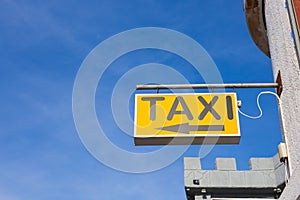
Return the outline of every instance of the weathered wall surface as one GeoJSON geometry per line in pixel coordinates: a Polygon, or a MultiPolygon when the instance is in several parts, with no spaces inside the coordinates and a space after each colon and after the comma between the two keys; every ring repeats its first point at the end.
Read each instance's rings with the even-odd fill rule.
{"type": "Polygon", "coordinates": [[[300,167],[300,71],[299,64],[297,59],[295,46],[293,36],[291,29],[287,7],[285,0],[265,0],[265,15],[272,63],[274,79],[276,80],[279,70],[281,75],[283,90],[281,97],[281,108],[283,135],[287,145],[289,158],[288,158],[291,171],[292,179],[298,179],[293,184],[289,183],[280,199],[287,199],[291,200],[300,194],[300,181],[299,177],[294,177],[299,174],[296,170],[299,165],[300,167]]]}

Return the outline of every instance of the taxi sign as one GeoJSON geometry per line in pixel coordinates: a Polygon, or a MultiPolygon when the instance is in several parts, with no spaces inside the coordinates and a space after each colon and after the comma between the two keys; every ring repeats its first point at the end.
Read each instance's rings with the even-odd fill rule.
{"type": "Polygon", "coordinates": [[[239,122],[238,115],[236,93],[195,93],[189,94],[183,93],[171,94],[136,94],[135,99],[135,118],[134,137],[135,145],[164,145],[171,144],[175,145],[194,144],[234,144],[239,143],[240,137],[239,122]]]}

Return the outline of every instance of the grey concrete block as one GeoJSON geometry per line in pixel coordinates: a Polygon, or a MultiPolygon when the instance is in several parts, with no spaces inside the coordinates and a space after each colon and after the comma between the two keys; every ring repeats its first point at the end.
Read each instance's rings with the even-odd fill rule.
{"type": "Polygon", "coordinates": [[[236,167],[236,162],[235,158],[216,158],[215,163],[215,168],[218,170],[234,170],[238,169],[236,167]]]}
{"type": "Polygon", "coordinates": [[[275,169],[281,166],[282,165],[284,164],[281,162],[280,163],[279,155],[277,154],[273,157],[273,161],[274,169],[275,169]]]}
{"type": "Polygon", "coordinates": [[[283,164],[281,165],[275,169],[275,173],[274,171],[276,178],[276,184],[279,185],[283,184],[284,183],[286,178],[285,179],[286,173],[285,175],[286,171],[285,173],[285,167],[283,164]]]}
{"type": "Polygon", "coordinates": [[[195,196],[195,200],[203,200],[203,196],[202,195],[200,196],[195,196]]]}
{"type": "Polygon", "coordinates": [[[200,195],[199,196],[195,196],[195,200],[211,200],[211,196],[209,195],[204,195],[206,196],[200,195]]]}
{"type": "Polygon", "coordinates": [[[210,171],[210,183],[211,187],[228,187],[229,183],[230,185],[229,178],[229,172],[227,171],[212,171],[214,170],[210,171]]]}
{"type": "Polygon", "coordinates": [[[272,170],[274,169],[274,165],[273,158],[251,158],[249,161],[249,165],[251,170],[272,170]]]}
{"type": "Polygon", "coordinates": [[[246,186],[245,173],[244,171],[230,171],[229,174],[229,181],[230,183],[229,187],[241,187],[246,186]]]}
{"type": "Polygon", "coordinates": [[[203,188],[266,188],[273,187],[275,188],[284,183],[285,179],[285,166],[280,162],[277,155],[270,158],[251,158],[249,162],[252,170],[240,171],[236,171],[236,163],[234,158],[216,158],[216,170],[201,170],[200,158],[185,158],[185,173],[184,171],[185,185],[186,187],[203,188]]]}
{"type": "Polygon", "coordinates": [[[264,181],[263,179],[264,175],[262,171],[245,171],[245,181],[247,186],[250,187],[266,187],[266,184],[265,186],[264,181]]]}
{"type": "Polygon", "coordinates": [[[198,157],[193,157],[195,158],[189,157],[185,157],[184,160],[184,169],[192,169],[196,170],[199,169],[197,170],[201,169],[201,167],[200,158],[198,157]]]}
{"type": "Polygon", "coordinates": [[[274,171],[275,170],[267,170],[263,171],[263,177],[260,178],[262,179],[265,186],[270,186],[277,187],[278,185],[276,183],[276,177],[274,171]]]}
{"type": "Polygon", "coordinates": [[[200,183],[201,186],[209,186],[210,184],[210,177],[209,175],[210,171],[206,170],[200,171],[196,170],[198,171],[194,171],[194,179],[198,179],[200,183]]]}
{"type": "Polygon", "coordinates": [[[277,187],[276,182],[276,178],[275,174],[273,170],[263,170],[261,171],[245,171],[245,178],[247,186],[252,187],[263,187],[261,188],[270,187],[277,187]]]}
{"type": "Polygon", "coordinates": [[[196,170],[184,170],[184,179],[185,185],[186,187],[190,187],[194,185],[193,184],[192,182],[194,174],[192,173],[196,170]]]}

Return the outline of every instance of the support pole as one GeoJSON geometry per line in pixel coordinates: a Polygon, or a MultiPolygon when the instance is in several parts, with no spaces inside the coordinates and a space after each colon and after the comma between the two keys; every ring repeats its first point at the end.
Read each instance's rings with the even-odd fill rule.
{"type": "Polygon", "coordinates": [[[178,84],[158,85],[137,85],[136,88],[138,90],[144,90],[171,89],[197,89],[216,88],[277,88],[277,89],[281,86],[277,83],[229,83],[225,84],[178,84]]]}

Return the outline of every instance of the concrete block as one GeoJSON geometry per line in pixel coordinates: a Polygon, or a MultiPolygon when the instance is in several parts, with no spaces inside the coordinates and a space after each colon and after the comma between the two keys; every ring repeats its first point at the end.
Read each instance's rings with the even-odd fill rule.
{"type": "Polygon", "coordinates": [[[273,157],[273,161],[274,169],[275,169],[281,166],[282,165],[284,164],[281,162],[280,163],[279,155],[277,154],[273,157]]]}
{"type": "Polygon", "coordinates": [[[276,184],[279,185],[283,184],[285,181],[285,175],[286,177],[285,172],[286,174],[285,170],[285,166],[283,164],[281,165],[275,169],[274,174],[275,172],[276,180],[276,184]]]}
{"type": "Polygon", "coordinates": [[[203,200],[203,196],[202,195],[200,196],[195,196],[195,200],[203,200]]]}
{"type": "Polygon", "coordinates": [[[229,172],[227,171],[210,171],[210,183],[211,187],[228,187],[229,183],[230,185],[229,178],[229,172]]]}
{"type": "Polygon", "coordinates": [[[235,158],[216,158],[215,162],[215,166],[216,170],[234,170],[238,169],[236,167],[236,162],[235,158]]]}
{"type": "Polygon", "coordinates": [[[241,171],[236,171],[236,165],[235,158],[217,158],[215,163],[216,165],[216,170],[201,170],[200,158],[184,158],[184,179],[186,187],[201,188],[266,188],[273,187],[275,188],[285,182],[285,166],[281,163],[280,163],[278,155],[273,156],[275,157],[269,158],[251,158],[249,162],[251,170],[241,171]]]}
{"type": "Polygon", "coordinates": [[[243,171],[230,171],[229,173],[229,177],[230,187],[241,187],[246,186],[245,176],[245,172],[243,171]]]}
{"type": "Polygon", "coordinates": [[[198,179],[200,183],[200,184],[202,187],[205,186],[209,186],[210,184],[210,179],[209,172],[211,172],[207,170],[203,170],[199,171],[200,170],[195,170],[194,173],[194,177],[192,178],[197,179],[198,179]]]}
{"type": "Polygon", "coordinates": [[[264,183],[264,175],[262,171],[245,171],[245,181],[247,186],[250,187],[266,187],[266,185],[264,183]]]}
{"type": "Polygon", "coordinates": [[[208,186],[210,185],[209,172],[210,171],[204,170],[185,170],[184,173],[184,178],[185,186],[188,187],[199,187],[208,186]],[[199,180],[199,185],[194,184],[193,181],[195,180],[199,180]]]}
{"type": "Polygon", "coordinates": [[[184,160],[184,169],[189,169],[198,170],[196,169],[200,170],[201,168],[200,158],[198,157],[193,158],[191,157],[185,157],[184,160]]]}
{"type": "Polygon", "coordinates": [[[270,170],[274,169],[274,165],[273,158],[251,158],[249,161],[249,165],[251,170],[270,170]]]}
{"type": "Polygon", "coordinates": [[[192,182],[194,174],[192,173],[196,170],[184,170],[184,179],[185,185],[186,187],[190,187],[193,186],[193,182],[192,182]]]}
{"type": "Polygon", "coordinates": [[[277,187],[278,185],[276,183],[276,178],[274,170],[267,170],[263,171],[263,182],[265,186],[270,186],[277,187]]]}
{"type": "Polygon", "coordinates": [[[195,200],[211,200],[211,196],[209,195],[204,195],[206,196],[202,195],[198,195],[200,196],[195,196],[195,200]]]}

